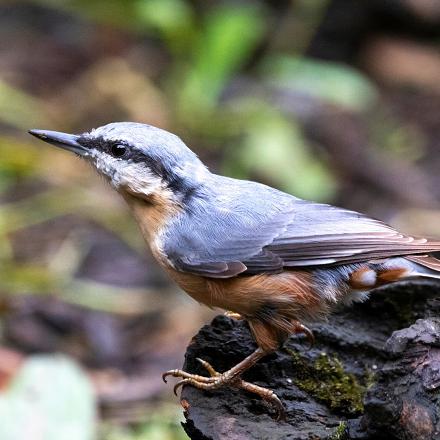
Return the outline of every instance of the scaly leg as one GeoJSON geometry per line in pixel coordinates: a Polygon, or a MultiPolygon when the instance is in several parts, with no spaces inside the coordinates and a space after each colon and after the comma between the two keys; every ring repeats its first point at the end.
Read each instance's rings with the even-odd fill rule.
{"type": "Polygon", "coordinates": [[[263,399],[273,405],[276,411],[276,416],[277,420],[284,419],[285,415],[284,408],[280,400],[273,391],[242,380],[240,376],[248,369],[254,365],[261,358],[271,352],[259,348],[239,363],[224,373],[219,373],[207,362],[198,358],[197,360],[203,365],[210,375],[210,377],[206,377],[185,372],[181,370],[171,370],[163,374],[163,379],[166,383],[167,376],[177,377],[182,379],[173,387],[176,394],[179,387],[185,385],[190,385],[202,390],[211,390],[226,386],[239,389],[243,389],[247,391],[258,395],[263,399]]]}

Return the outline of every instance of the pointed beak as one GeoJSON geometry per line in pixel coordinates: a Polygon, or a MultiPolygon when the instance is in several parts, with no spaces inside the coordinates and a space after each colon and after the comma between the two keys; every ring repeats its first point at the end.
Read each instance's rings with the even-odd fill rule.
{"type": "Polygon", "coordinates": [[[33,130],[29,130],[30,134],[48,143],[58,147],[72,152],[77,154],[81,156],[86,156],[88,151],[85,147],[78,143],[78,140],[80,136],[76,135],[53,131],[47,130],[31,129],[33,130]]]}

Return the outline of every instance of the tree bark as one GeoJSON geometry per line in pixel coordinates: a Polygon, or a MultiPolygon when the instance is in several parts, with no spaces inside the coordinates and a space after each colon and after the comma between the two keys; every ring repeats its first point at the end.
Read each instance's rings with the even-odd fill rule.
{"type": "MultiPolygon", "coordinates": [[[[344,308],[330,316],[328,322],[311,325],[316,338],[315,347],[307,350],[307,343],[301,337],[292,337],[282,349],[260,361],[243,376],[245,380],[272,389],[282,401],[287,411],[287,421],[275,422],[266,404],[254,395],[226,388],[206,393],[189,386],[183,387],[181,399],[185,412],[184,428],[192,440],[299,439],[406,439],[440,439],[440,415],[438,410],[440,402],[440,317],[439,285],[423,282],[394,284],[374,291],[367,302],[344,308]]],[[[203,327],[188,347],[183,368],[187,371],[207,375],[195,358],[205,359],[221,372],[233,366],[256,348],[246,323],[218,315],[211,324],[203,327]]]]}

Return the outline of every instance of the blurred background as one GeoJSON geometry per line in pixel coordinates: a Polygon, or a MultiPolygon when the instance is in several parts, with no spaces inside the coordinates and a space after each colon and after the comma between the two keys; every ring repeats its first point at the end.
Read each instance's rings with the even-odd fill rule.
{"type": "Polygon", "coordinates": [[[440,236],[440,3],[435,0],[264,0],[256,1],[178,0],[3,0],[0,6],[0,439],[7,440],[30,438],[51,439],[170,440],[187,438],[180,426],[181,409],[170,385],[162,384],[161,372],[182,366],[185,349],[191,338],[215,313],[197,304],[173,286],[151,258],[122,200],[82,162],[73,156],[39,142],[25,133],[31,127],[79,133],[112,121],[140,121],[175,132],[215,171],[241,178],[252,178],[302,197],[359,210],[392,223],[406,232],[440,236]]]}

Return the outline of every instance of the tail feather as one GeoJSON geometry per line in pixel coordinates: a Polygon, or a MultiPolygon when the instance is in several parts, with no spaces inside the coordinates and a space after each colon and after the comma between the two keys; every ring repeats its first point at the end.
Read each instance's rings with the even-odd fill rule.
{"type": "Polygon", "coordinates": [[[440,272],[440,260],[431,255],[413,255],[404,257],[408,260],[430,269],[436,271],[440,272]]]}
{"type": "Polygon", "coordinates": [[[350,275],[350,286],[355,289],[359,289],[374,288],[386,284],[406,279],[423,278],[440,279],[440,260],[430,255],[410,255],[412,256],[396,257],[378,261],[372,261],[366,266],[357,267],[350,275]]]}
{"type": "Polygon", "coordinates": [[[412,263],[412,271],[409,275],[409,277],[426,277],[431,278],[440,279],[440,260],[431,255],[413,255],[409,256],[405,256],[406,260],[412,263]]]}

